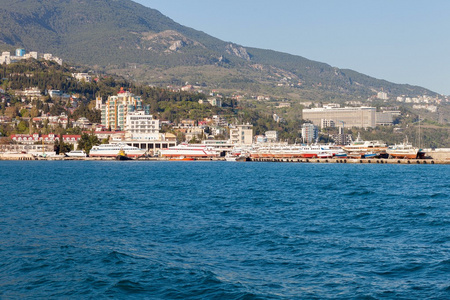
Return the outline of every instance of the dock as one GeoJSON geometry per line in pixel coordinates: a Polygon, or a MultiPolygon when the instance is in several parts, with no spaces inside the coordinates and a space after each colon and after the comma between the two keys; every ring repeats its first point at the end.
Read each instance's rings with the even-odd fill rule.
{"type": "Polygon", "coordinates": [[[378,159],[374,158],[368,159],[336,159],[332,158],[324,159],[312,158],[314,159],[298,158],[291,159],[289,158],[259,158],[255,159],[251,159],[251,161],[256,162],[279,162],[302,163],[323,163],[346,164],[408,164],[450,164],[450,159],[441,160],[431,159],[433,158],[427,159],[378,159]]]}

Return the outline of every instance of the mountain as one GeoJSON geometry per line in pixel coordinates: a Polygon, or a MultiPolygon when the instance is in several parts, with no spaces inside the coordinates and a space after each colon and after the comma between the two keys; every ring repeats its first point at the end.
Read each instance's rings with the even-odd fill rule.
{"type": "Polygon", "coordinates": [[[128,0],[3,0],[0,9],[0,50],[12,50],[19,47],[32,51],[51,53],[71,63],[95,70],[115,73],[146,84],[161,85],[173,84],[180,85],[186,82],[197,83],[211,89],[217,89],[232,92],[264,94],[287,99],[320,101],[365,99],[383,90],[393,97],[400,95],[435,95],[437,94],[422,87],[396,84],[373,78],[351,70],[340,69],[301,57],[269,50],[249,48],[229,42],[225,42],[199,31],[180,25],[157,11],[128,0]]]}

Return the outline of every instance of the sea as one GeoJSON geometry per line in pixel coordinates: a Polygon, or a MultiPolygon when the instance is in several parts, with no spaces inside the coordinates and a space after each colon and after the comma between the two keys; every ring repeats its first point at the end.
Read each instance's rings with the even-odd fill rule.
{"type": "Polygon", "coordinates": [[[332,164],[198,161],[0,161],[0,299],[450,299],[450,166],[444,165],[332,164]]]}

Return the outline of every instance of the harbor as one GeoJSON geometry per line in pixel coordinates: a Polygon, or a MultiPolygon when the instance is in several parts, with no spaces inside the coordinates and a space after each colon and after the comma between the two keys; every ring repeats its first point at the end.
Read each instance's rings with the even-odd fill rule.
{"type": "MultiPolygon", "coordinates": [[[[424,164],[431,164],[450,165],[450,151],[446,152],[440,151],[435,157],[433,156],[421,159],[403,159],[381,158],[363,158],[359,159],[349,158],[271,158],[247,158],[244,162],[263,162],[286,163],[317,163],[340,164],[424,164]]],[[[34,160],[43,161],[113,161],[117,159],[114,157],[71,157],[59,155],[44,157],[34,156],[30,154],[14,153],[4,153],[0,155],[0,160],[9,160],[30,161],[34,160]]],[[[140,157],[132,159],[135,161],[183,161],[180,159],[176,160],[165,157],[140,157]]],[[[218,157],[202,158],[201,157],[188,160],[190,161],[227,161],[225,157],[218,157]]]]}

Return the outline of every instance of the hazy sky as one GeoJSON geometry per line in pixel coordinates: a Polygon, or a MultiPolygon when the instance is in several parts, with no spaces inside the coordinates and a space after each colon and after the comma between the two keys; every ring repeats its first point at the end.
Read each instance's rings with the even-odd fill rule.
{"type": "Polygon", "coordinates": [[[301,56],[313,60],[323,62],[335,67],[346,69],[352,69],[367,75],[397,83],[405,83],[422,86],[439,93],[450,95],[450,0],[250,0],[229,0],[225,1],[203,0],[134,0],[134,1],[158,10],[178,23],[204,32],[225,41],[230,41],[244,46],[275,50],[301,56]]]}

